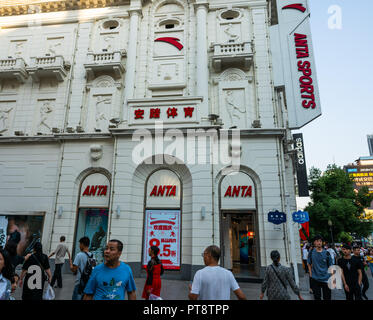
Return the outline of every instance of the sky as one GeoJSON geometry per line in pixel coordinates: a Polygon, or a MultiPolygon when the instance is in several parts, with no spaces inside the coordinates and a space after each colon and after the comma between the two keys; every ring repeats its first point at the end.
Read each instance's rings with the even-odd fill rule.
{"type": "Polygon", "coordinates": [[[339,167],[351,163],[362,156],[370,156],[367,141],[367,134],[373,134],[373,27],[372,22],[373,0],[309,0],[311,15],[311,27],[322,112],[320,117],[294,133],[303,132],[307,168],[316,167],[324,171],[328,164],[336,163],[339,167]],[[329,6],[336,5],[341,8],[342,18],[341,29],[329,29],[328,23],[331,16],[328,12],[329,6]]]}

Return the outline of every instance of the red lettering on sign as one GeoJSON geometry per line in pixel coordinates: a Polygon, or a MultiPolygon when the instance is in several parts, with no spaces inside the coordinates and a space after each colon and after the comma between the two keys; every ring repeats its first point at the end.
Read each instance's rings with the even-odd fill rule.
{"type": "Polygon", "coordinates": [[[231,197],[231,191],[232,187],[230,185],[227,189],[225,194],[224,197],[228,197],[227,196],[231,197]]]}
{"type": "Polygon", "coordinates": [[[167,116],[168,118],[172,117],[174,118],[178,115],[177,110],[177,108],[173,107],[174,108],[169,107],[171,108],[168,108],[167,112],[167,116]]]}
{"type": "Polygon", "coordinates": [[[153,188],[151,194],[150,192],[150,196],[158,196],[156,197],[163,196],[168,196],[166,197],[176,196],[176,185],[169,185],[159,186],[155,185],[153,188]]]}
{"type": "Polygon", "coordinates": [[[186,107],[184,108],[185,118],[190,117],[190,119],[193,115],[194,107],[186,107]]]}
{"type": "Polygon", "coordinates": [[[233,188],[232,197],[235,197],[233,196],[237,197],[239,196],[240,186],[234,186],[233,188]]]}
{"type": "Polygon", "coordinates": [[[173,186],[172,187],[171,191],[169,195],[170,196],[176,196],[176,185],[175,185],[173,186]]]}
{"type": "MultiPolygon", "coordinates": [[[[302,101],[302,107],[306,109],[312,109],[316,108],[315,96],[314,93],[315,89],[313,85],[311,62],[301,60],[297,62],[298,70],[302,75],[299,79],[301,98],[305,100],[302,101]]],[[[295,39],[295,45],[296,49],[297,59],[308,58],[309,56],[309,51],[308,44],[307,35],[295,33],[294,35],[295,39]]]]}
{"type": "Polygon", "coordinates": [[[104,185],[100,185],[92,186],[88,185],[85,189],[82,195],[83,196],[106,196],[107,194],[108,186],[104,185]]]}
{"type": "Polygon", "coordinates": [[[160,186],[159,185],[158,190],[157,196],[161,196],[159,195],[163,196],[164,194],[164,192],[166,188],[166,186],[160,186]]]}
{"type": "Polygon", "coordinates": [[[90,186],[87,186],[83,194],[83,196],[89,196],[89,194],[90,186]]]}
{"type": "Polygon", "coordinates": [[[140,109],[138,109],[134,111],[135,115],[135,119],[144,119],[144,110],[140,109]]]}
{"type": "Polygon", "coordinates": [[[160,109],[158,108],[151,108],[150,111],[150,118],[158,118],[156,119],[160,118],[160,109]]]}
{"type": "Polygon", "coordinates": [[[241,192],[241,197],[245,198],[248,197],[252,197],[252,186],[233,186],[233,192],[232,190],[232,186],[228,186],[228,187],[224,196],[225,197],[239,197],[240,195],[240,190],[241,192]]]}

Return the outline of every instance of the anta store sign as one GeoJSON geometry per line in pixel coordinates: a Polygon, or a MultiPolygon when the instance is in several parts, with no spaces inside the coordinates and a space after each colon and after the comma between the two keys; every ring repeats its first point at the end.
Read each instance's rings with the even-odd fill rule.
{"type": "Polygon", "coordinates": [[[110,195],[110,182],[106,176],[100,173],[95,173],[86,177],[82,183],[79,203],[79,207],[90,208],[108,208],[110,195]]]}
{"type": "Polygon", "coordinates": [[[108,186],[106,185],[102,185],[90,186],[88,185],[85,189],[82,196],[106,196],[107,194],[108,186]]]}
{"type": "Polygon", "coordinates": [[[221,182],[220,190],[221,208],[224,209],[243,209],[254,210],[256,209],[255,192],[255,186],[254,182],[251,177],[247,174],[240,171],[239,173],[228,175],[223,178],[221,182]]]}
{"type": "Polygon", "coordinates": [[[321,115],[321,109],[318,89],[318,85],[311,34],[309,5],[307,0],[277,0],[278,23],[270,27],[270,35],[272,52],[274,83],[275,87],[284,87],[288,112],[289,125],[290,129],[298,129],[304,126],[321,115]]]}
{"type": "Polygon", "coordinates": [[[224,197],[240,197],[244,198],[248,197],[252,197],[252,186],[228,186],[228,187],[225,193],[224,197]]]}
{"type": "Polygon", "coordinates": [[[154,196],[155,197],[174,197],[176,196],[176,192],[177,186],[175,185],[167,185],[159,186],[155,185],[152,190],[150,194],[150,197],[154,196]]]}
{"type": "Polygon", "coordinates": [[[149,177],[148,182],[146,187],[147,191],[146,206],[148,208],[163,208],[161,209],[170,208],[180,208],[181,204],[181,186],[179,177],[172,171],[167,169],[163,169],[155,172],[149,177]]]}

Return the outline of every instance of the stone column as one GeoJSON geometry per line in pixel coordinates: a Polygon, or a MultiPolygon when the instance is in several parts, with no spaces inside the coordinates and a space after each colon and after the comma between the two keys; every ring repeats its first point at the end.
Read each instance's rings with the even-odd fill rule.
{"type": "Polygon", "coordinates": [[[201,105],[201,122],[208,122],[209,106],[208,100],[209,94],[209,86],[208,79],[209,75],[208,64],[207,32],[207,24],[208,2],[205,1],[201,2],[197,2],[195,5],[196,18],[197,22],[196,24],[197,26],[196,34],[197,32],[196,47],[196,95],[203,97],[203,101],[201,105]]]}
{"type": "Polygon", "coordinates": [[[124,101],[122,111],[123,122],[127,123],[128,119],[127,118],[128,115],[127,104],[128,99],[134,98],[135,80],[137,53],[138,31],[139,22],[142,12],[140,7],[129,8],[130,22],[129,39],[127,51],[127,57],[125,78],[124,101]]]}

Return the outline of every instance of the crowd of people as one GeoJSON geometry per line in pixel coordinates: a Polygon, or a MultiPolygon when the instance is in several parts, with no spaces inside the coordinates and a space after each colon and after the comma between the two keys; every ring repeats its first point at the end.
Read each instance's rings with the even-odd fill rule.
{"type": "Polygon", "coordinates": [[[339,276],[345,293],[346,300],[369,300],[366,294],[369,287],[369,282],[367,273],[369,269],[373,278],[373,248],[366,248],[358,244],[329,245],[328,243],[324,243],[322,236],[316,236],[311,243],[304,243],[302,247],[302,254],[303,264],[305,272],[309,274],[310,291],[314,296],[315,300],[331,300],[331,285],[334,289],[335,284],[339,276]],[[329,282],[332,276],[334,284],[329,282]],[[340,268],[329,268],[333,266],[337,266],[340,268]]]}
{"type": "MultiPolygon", "coordinates": [[[[136,286],[130,266],[120,260],[123,249],[123,242],[113,239],[108,242],[104,251],[104,263],[97,265],[93,254],[89,251],[90,241],[88,237],[84,237],[79,240],[80,251],[72,261],[71,255],[65,243],[65,237],[61,236],[57,249],[48,256],[44,254],[41,243],[37,242],[33,248],[33,252],[23,257],[17,254],[16,245],[11,241],[7,242],[4,249],[0,249],[0,300],[14,300],[13,294],[18,287],[22,289],[22,300],[40,300],[45,299],[45,284],[55,289],[63,287],[62,267],[65,262],[65,256],[68,255],[70,269],[75,276],[75,281],[71,300],[124,300],[127,294],[128,300],[136,300],[136,286]],[[55,268],[52,276],[49,260],[55,254],[55,268]]],[[[331,286],[336,286],[338,276],[346,294],[346,300],[356,300],[369,299],[366,295],[369,285],[367,270],[373,275],[373,248],[368,249],[355,245],[331,246],[324,244],[321,236],[316,236],[311,243],[303,243],[302,254],[305,272],[309,274],[310,290],[316,300],[331,300],[331,286]]],[[[189,286],[189,300],[229,300],[232,292],[241,300],[245,300],[246,296],[239,286],[232,272],[219,266],[221,252],[219,247],[213,245],[206,248],[202,255],[206,267],[196,272],[193,281],[189,286]]],[[[289,285],[300,300],[304,300],[294,280],[293,270],[280,264],[280,253],[275,249],[270,254],[273,263],[266,268],[259,298],[263,299],[266,292],[268,300],[290,300],[291,298],[287,289],[289,285]]],[[[164,271],[161,261],[158,256],[160,249],[153,245],[148,251],[149,261],[146,268],[147,276],[141,297],[146,300],[152,300],[161,299],[161,277],[164,271]]]]}

